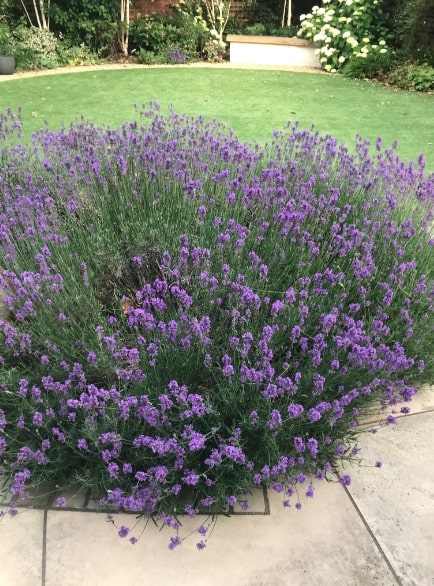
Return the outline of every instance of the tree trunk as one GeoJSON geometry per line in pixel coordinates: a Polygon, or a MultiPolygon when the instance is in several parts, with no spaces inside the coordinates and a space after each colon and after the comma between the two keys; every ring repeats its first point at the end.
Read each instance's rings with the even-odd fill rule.
{"type": "Polygon", "coordinates": [[[291,26],[292,7],[292,3],[291,0],[284,0],[283,10],[282,17],[282,22],[281,20],[282,27],[287,26],[291,26]]]}
{"type": "Polygon", "coordinates": [[[130,16],[130,11],[129,0],[121,0],[120,9],[120,22],[121,26],[120,35],[120,47],[122,52],[124,56],[128,55],[129,30],[130,16]]]}

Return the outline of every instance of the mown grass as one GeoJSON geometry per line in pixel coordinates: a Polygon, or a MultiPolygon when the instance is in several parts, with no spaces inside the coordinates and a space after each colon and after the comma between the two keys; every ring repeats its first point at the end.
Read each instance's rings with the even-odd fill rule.
{"type": "Polygon", "coordinates": [[[381,136],[386,147],[398,140],[398,154],[407,161],[416,159],[421,152],[425,154],[428,170],[434,171],[434,96],[394,90],[377,84],[351,80],[338,76],[271,70],[251,70],[213,67],[199,68],[198,67],[128,68],[117,70],[90,70],[86,72],[12,79],[0,85],[0,110],[21,106],[27,135],[43,126],[45,119],[53,130],[82,115],[98,124],[105,123],[116,125],[132,117],[132,104],[157,100],[165,111],[172,105],[176,111],[196,115],[201,114],[209,119],[215,117],[233,129],[241,139],[249,141],[264,141],[269,138],[273,130],[282,128],[288,120],[299,120],[303,126],[309,127],[313,122],[321,133],[329,133],[349,146],[353,145],[357,132],[372,141],[381,136]]]}

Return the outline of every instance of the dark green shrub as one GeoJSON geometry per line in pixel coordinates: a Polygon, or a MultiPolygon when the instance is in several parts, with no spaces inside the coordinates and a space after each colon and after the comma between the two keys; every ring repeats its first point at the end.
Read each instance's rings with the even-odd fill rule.
{"type": "Polygon", "coordinates": [[[14,54],[14,48],[12,38],[9,27],[6,22],[0,21],[0,55],[7,55],[14,54]]]}
{"type": "Polygon", "coordinates": [[[0,0],[0,22],[8,25],[9,27],[13,28],[16,26],[21,14],[18,3],[11,0],[0,0]]]}
{"type": "Polygon", "coordinates": [[[266,26],[260,22],[258,22],[253,24],[246,27],[243,34],[255,36],[265,35],[269,32],[266,26]]]}
{"type": "Polygon", "coordinates": [[[130,50],[140,52],[141,50],[150,51],[157,55],[165,52],[168,48],[177,46],[190,57],[197,55],[201,50],[205,41],[205,33],[202,25],[183,13],[176,13],[168,15],[158,15],[148,18],[140,18],[131,23],[130,32],[130,50]]]}
{"type": "Polygon", "coordinates": [[[388,82],[402,89],[417,91],[425,91],[434,90],[434,67],[427,65],[419,65],[413,62],[409,62],[401,65],[392,71],[388,78],[388,82]]]}
{"type": "Polygon", "coordinates": [[[389,52],[386,53],[372,52],[363,57],[359,56],[354,56],[342,67],[341,72],[346,76],[352,78],[366,78],[371,79],[383,76],[391,70],[394,63],[394,56],[389,52]]]}
{"type": "Polygon", "coordinates": [[[152,65],[163,64],[168,63],[168,59],[167,54],[161,53],[157,54],[152,51],[145,49],[140,49],[137,55],[137,60],[139,64],[148,65],[152,65]]]}
{"type": "Polygon", "coordinates": [[[419,47],[414,53],[414,58],[416,62],[420,65],[426,64],[434,67],[434,48],[424,47],[419,47]]]}
{"type": "Polygon", "coordinates": [[[164,50],[168,45],[176,40],[176,27],[165,19],[162,15],[149,18],[139,18],[130,25],[129,38],[130,49],[137,51],[143,50],[152,52],[157,54],[164,50]]]}
{"type": "Polygon", "coordinates": [[[297,30],[298,30],[296,26],[287,26],[275,28],[276,27],[268,27],[261,22],[257,22],[253,24],[248,26],[244,28],[243,34],[255,36],[256,35],[260,36],[263,35],[279,37],[292,37],[297,36],[297,30]]]}
{"type": "Polygon", "coordinates": [[[229,17],[229,18],[225,28],[225,35],[230,34],[244,34],[245,26],[246,26],[244,21],[240,20],[238,16],[236,15],[229,17]]]}
{"type": "Polygon", "coordinates": [[[270,35],[272,36],[281,37],[293,37],[297,36],[298,27],[296,26],[286,26],[282,27],[276,28],[270,31],[270,35]]]}
{"type": "Polygon", "coordinates": [[[65,41],[59,44],[58,49],[59,61],[62,66],[87,65],[95,64],[97,57],[83,44],[79,46],[70,46],[68,42],[65,41]]]}
{"type": "Polygon", "coordinates": [[[266,30],[270,30],[278,27],[281,23],[281,10],[277,8],[277,2],[275,2],[273,7],[273,1],[265,3],[266,2],[257,2],[254,7],[251,13],[250,20],[250,24],[260,23],[265,26],[266,30]]]}
{"type": "Polygon", "coordinates": [[[420,49],[429,48],[432,52],[434,49],[434,0],[403,0],[395,13],[394,21],[397,39],[403,47],[407,49],[414,55],[420,49]]]}
{"type": "Polygon", "coordinates": [[[55,33],[59,33],[73,45],[79,46],[83,43],[93,52],[103,57],[118,51],[118,4],[109,0],[98,1],[94,0],[60,0],[51,5],[50,12],[51,28],[55,33]]]}
{"type": "Polygon", "coordinates": [[[170,64],[182,64],[188,62],[188,55],[182,51],[178,45],[173,45],[175,46],[168,47],[162,50],[158,53],[144,49],[140,50],[137,55],[137,59],[138,63],[147,65],[170,64]]]}

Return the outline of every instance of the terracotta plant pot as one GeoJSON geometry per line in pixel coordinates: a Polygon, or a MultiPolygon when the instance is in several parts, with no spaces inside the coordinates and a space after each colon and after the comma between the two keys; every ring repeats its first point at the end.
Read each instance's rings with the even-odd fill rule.
{"type": "Polygon", "coordinates": [[[13,56],[5,55],[0,55],[0,75],[12,75],[15,71],[15,59],[13,56]]]}

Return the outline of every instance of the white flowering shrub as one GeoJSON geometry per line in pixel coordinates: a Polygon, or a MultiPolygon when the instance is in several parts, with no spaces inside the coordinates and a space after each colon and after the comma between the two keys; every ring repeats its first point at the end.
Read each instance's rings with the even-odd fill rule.
{"type": "Polygon", "coordinates": [[[300,16],[301,25],[297,35],[319,45],[317,52],[322,66],[326,71],[335,72],[339,69],[352,57],[363,57],[376,52],[381,54],[388,52],[387,42],[391,35],[386,25],[386,19],[381,7],[381,0],[323,0],[323,6],[313,6],[311,13],[300,16]]]}

